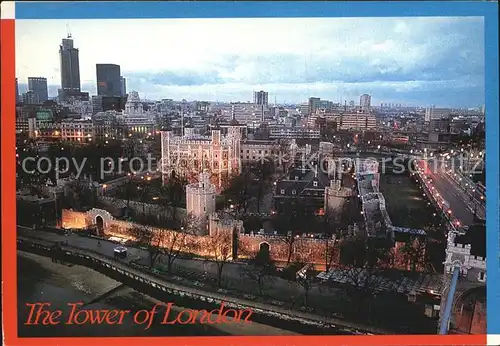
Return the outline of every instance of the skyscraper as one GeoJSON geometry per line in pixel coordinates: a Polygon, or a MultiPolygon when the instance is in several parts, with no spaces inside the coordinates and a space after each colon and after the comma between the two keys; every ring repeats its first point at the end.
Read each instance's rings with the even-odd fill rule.
{"type": "Polygon", "coordinates": [[[18,104],[20,100],[19,93],[18,78],[15,79],[15,84],[16,100],[16,104],[18,104]]]}
{"type": "Polygon", "coordinates": [[[360,105],[363,111],[367,112],[370,110],[371,102],[371,96],[367,94],[364,94],[360,96],[360,105]]]}
{"type": "Polygon", "coordinates": [[[28,77],[28,90],[32,92],[37,95],[37,99],[39,103],[42,103],[48,100],[48,92],[47,79],[43,77],[28,77]]]}
{"type": "Polygon", "coordinates": [[[61,80],[61,87],[63,95],[70,94],[80,93],[80,89],[81,87],[80,82],[79,59],[79,50],[74,47],[73,39],[71,38],[71,34],[68,34],[68,37],[62,40],[59,51],[60,58],[61,80]]]}
{"type": "Polygon", "coordinates": [[[259,92],[254,92],[254,103],[259,105],[263,105],[267,106],[268,104],[268,92],[262,91],[257,91],[259,92]]]}
{"type": "Polygon", "coordinates": [[[100,96],[121,96],[122,92],[121,78],[120,69],[120,65],[110,64],[96,64],[97,84],[97,94],[100,96]]]}
{"type": "Polygon", "coordinates": [[[127,92],[126,91],[126,78],[122,77],[120,77],[121,85],[121,96],[126,96],[127,92]]]}

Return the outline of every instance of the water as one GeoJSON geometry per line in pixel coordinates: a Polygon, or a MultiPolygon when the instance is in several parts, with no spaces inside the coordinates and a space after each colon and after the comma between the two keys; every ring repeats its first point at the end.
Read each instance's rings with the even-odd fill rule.
{"type": "MultiPolygon", "coordinates": [[[[78,302],[88,302],[97,297],[120,285],[120,283],[90,269],[79,266],[68,266],[54,263],[48,258],[28,253],[18,251],[18,332],[20,337],[89,336],[187,336],[220,335],[227,335],[227,333],[206,325],[153,325],[149,330],[144,330],[146,326],[133,323],[132,314],[125,316],[123,324],[105,325],[92,325],[88,324],[80,325],[57,325],[53,326],[33,325],[24,325],[29,315],[29,308],[24,304],[38,302],[47,302],[52,304],[51,310],[60,309],[64,312],[61,319],[63,322],[69,315],[71,308],[66,304],[78,302]]],[[[141,309],[150,309],[155,303],[154,299],[123,285],[118,291],[101,301],[90,304],[85,308],[92,309],[109,309],[130,310],[134,312],[141,309]]]]}

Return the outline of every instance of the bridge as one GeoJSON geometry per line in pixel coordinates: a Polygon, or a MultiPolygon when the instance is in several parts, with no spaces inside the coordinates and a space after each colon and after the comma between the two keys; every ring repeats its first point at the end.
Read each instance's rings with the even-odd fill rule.
{"type": "Polygon", "coordinates": [[[17,236],[18,250],[30,252],[49,257],[62,262],[77,264],[88,267],[140,291],[159,299],[172,298],[182,301],[186,306],[193,305],[197,308],[212,309],[219,307],[223,302],[226,307],[241,309],[249,309],[253,312],[252,320],[259,323],[275,326],[282,329],[305,330],[330,330],[330,334],[346,335],[357,334],[388,334],[390,332],[368,326],[364,326],[328,317],[316,315],[310,313],[282,308],[274,302],[258,301],[238,297],[228,296],[226,290],[220,289],[214,292],[167,281],[165,277],[151,271],[145,272],[145,268],[136,267],[93,251],[33,237],[17,236]]]}
{"type": "MultiPolygon", "coordinates": [[[[417,173],[427,194],[447,215],[451,223],[451,228],[457,230],[464,226],[469,226],[473,224],[479,219],[484,219],[485,215],[484,202],[482,203],[475,200],[474,196],[463,190],[449,175],[443,162],[437,161],[435,167],[431,167],[431,164],[424,160],[420,160],[416,162],[417,173]]],[[[469,192],[473,193],[471,189],[469,192]]]]}

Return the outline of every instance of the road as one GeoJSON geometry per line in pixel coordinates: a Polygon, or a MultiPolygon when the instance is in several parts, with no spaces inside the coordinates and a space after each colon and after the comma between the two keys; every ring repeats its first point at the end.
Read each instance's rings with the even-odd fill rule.
{"type": "MultiPolygon", "coordinates": [[[[368,322],[376,328],[387,328],[387,330],[420,333],[429,331],[429,326],[424,326],[428,321],[422,321],[418,324],[414,323],[415,315],[408,313],[408,307],[396,305],[398,309],[391,309],[392,313],[388,313],[386,308],[387,303],[384,297],[372,301],[371,319],[367,320],[368,316],[361,316],[353,306],[352,298],[345,295],[341,289],[323,285],[313,285],[310,289],[307,300],[307,310],[303,304],[304,300],[304,290],[300,285],[275,277],[273,284],[267,283],[265,293],[266,297],[271,300],[273,304],[289,309],[307,311],[315,311],[319,314],[341,319],[362,325],[368,322]],[[374,318],[378,323],[373,325],[374,318]]],[[[34,230],[18,227],[17,236],[37,237],[51,241],[60,242],[67,242],[69,246],[74,246],[100,253],[107,256],[111,256],[117,244],[109,241],[86,237],[75,234],[62,235],[46,231],[34,230]]],[[[177,258],[174,264],[174,274],[181,276],[193,281],[194,286],[201,282],[205,282],[209,278],[215,278],[217,269],[215,263],[198,260],[177,258]]],[[[256,282],[241,275],[244,264],[238,263],[225,263],[223,274],[224,287],[255,297],[257,290],[256,282]]],[[[137,260],[139,264],[148,265],[148,252],[139,248],[128,247],[128,257],[125,261],[137,260]]],[[[162,263],[158,262],[155,267],[162,270],[162,263]]]]}
{"type": "Polygon", "coordinates": [[[422,169],[421,175],[432,193],[434,197],[443,208],[445,212],[449,212],[451,218],[455,226],[471,226],[474,222],[474,208],[479,217],[484,216],[484,208],[481,207],[481,204],[475,203],[474,199],[461,187],[457,183],[448,173],[444,161],[438,161],[436,165],[431,164],[424,160],[417,161],[417,167],[422,169]],[[446,201],[449,207],[443,202],[446,201]]]}

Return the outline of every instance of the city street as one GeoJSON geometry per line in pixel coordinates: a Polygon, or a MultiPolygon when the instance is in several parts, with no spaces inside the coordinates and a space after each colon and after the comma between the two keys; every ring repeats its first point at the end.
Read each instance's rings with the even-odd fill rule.
{"type": "MultiPolygon", "coordinates": [[[[311,286],[307,300],[307,308],[303,305],[304,299],[304,289],[298,284],[275,277],[272,284],[267,282],[265,295],[273,304],[288,309],[299,309],[303,311],[313,311],[317,314],[340,318],[350,322],[364,324],[368,323],[378,328],[386,328],[390,330],[398,330],[402,328],[407,331],[421,332],[430,326],[433,322],[425,319],[423,315],[415,315],[419,305],[412,305],[406,302],[392,305],[391,313],[387,313],[387,298],[381,297],[370,301],[372,317],[362,314],[352,306],[359,306],[352,301],[353,297],[348,296],[342,289],[323,285],[315,284],[311,286]],[[415,318],[422,321],[414,325],[415,318]],[[394,320],[400,321],[395,325],[394,320]]],[[[110,257],[117,244],[109,241],[72,234],[64,235],[38,230],[34,230],[18,227],[18,235],[22,236],[39,238],[57,242],[67,242],[68,245],[90,250],[110,257]]],[[[207,285],[206,276],[215,278],[217,268],[214,262],[195,259],[178,259],[174,263],[173,274],[192,279],[194,285],[201,287],[207,285]]],[[[256,296],[258,289],[255,281],[241,276],[241,270],[245,263],[225,263],[223,275],[224,287],[244,293],[251,299],[256,296]]],[[[137,248],[128,247],[128,254],[126,262],[136,261],[139,265],[148,265],[148,255],[147,251],[137,248]]],[[[160,270],[165,269],[166,265],[160,261],[154,267],[160,270]]],[[[224,293],[224,288],[218,290],[224,293]]]]}
{"type": "MultiPolygon", "coordinates": [[[[474,209],[471,205],[470,197],[451,179],[446,172],[446,168],[441,161],[435,167],[429,164],[426,161],[422,160],[417,163],[416,165],[424,171],[423,178],[433,195],[433,196],[443,208],[451,210],[450,216],[454,221],[454,225],[459,226],[466,226],[474,224],[474,209]],[[445,206],[447,202],[449,206],[445,206]]],[[[481,208],[477,208],[478,215],[481,216],[480,211],[481,208]]]]}

